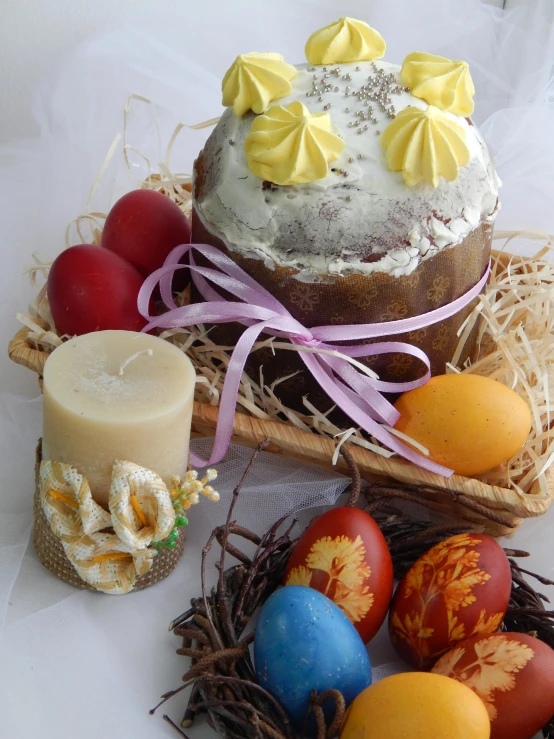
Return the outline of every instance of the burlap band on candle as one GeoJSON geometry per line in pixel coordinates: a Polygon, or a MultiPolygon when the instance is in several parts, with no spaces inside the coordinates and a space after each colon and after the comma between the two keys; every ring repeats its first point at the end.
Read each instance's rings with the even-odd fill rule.
{"type": "MultiPolygon", "coordinates": [[[[277,266],[272,269],[258,259],[246,258],[227,248],[221,239],[205,227],[193,210],[193,242],[212,244],[225,252],[243,269],[278,299],[303,326],[375,323],[397,320],[423,314],[446,305],[464,294],[479,281],[489,262],[491,250],[492,226],[483,222],[459,244],[445,249],[423,262],[409,276],[395,277],[380,272],[369,275],[330,276],[317,283],[304,283],[295,279],[296,270],[277,266]]],[[[299,372],[278,385],[276,393],[286,406],[303,409],[301,397],[307,394],[312,403],[322,409],[329,407],[329,400],[294,352],[272,351],[269,347],[253,352],[246,365],[246,372],[258,382],[262,366],[264,381],[268,385],[283,377],[299,372]]],[[[434,325],[406,334],[395,336],[393,340],[406,342],[422,349],[430,357],[432,374],[444,374],[446,363],[452,358],[458,342],[457,332],[476,305],[473,301],[453,316],[434,325]]],[[[402,382],[416,379],[423,374],[423,366],[418,359],[402,354],[390,354],[361,360],[377,372],[381,380],[402,382]]],[[[244,327],[230,324],[214,327],[209,335],[219,344],[233,346],[244,327]]],[[[465,345],[461,363],[474,351],[476,330],[465,345]]],[[[192,290],[193,300],[199,298],[192,290]]]]}
{"type": "Polygon", "coordinates": [[[151,543],[165,538],[173,527],[175,515],[167,487],[155,473],[130,463],[121,463],[115,472],[112,487],[110,513],[93,501],[86,479],[68,465],[42,461],[41,446],[39,441],[36,459],[36,485],[34,501],[34,530],[33,543],[42,564],[57,577],[79,588],[115,594],[122,594],[147,587],[165,578],[175,567],[183,551],[185,537],[184,529],[180,529],[175,548],[152,549],[151,543]],[[130,496],[135,496],[142,513],[150,525],[138,527],[130,496]]]}

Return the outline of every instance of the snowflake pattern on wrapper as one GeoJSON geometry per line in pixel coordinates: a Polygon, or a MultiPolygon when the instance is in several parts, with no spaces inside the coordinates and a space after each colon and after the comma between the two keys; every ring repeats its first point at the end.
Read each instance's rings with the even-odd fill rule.
{"type": "Polygon", "coordinates": [[[401,319],[405,318],[408,314],[408,306],[404,303],[397,301],[393,301],[395,302],[390,303],[380,317],[382,321],[392,321],[401,319]]]}
{"type": "Polygon", "coordinates": [[[425,338],[427,334],[427,328],[422,328],[408,333],[408,337],[409,341],[416,344],[420,344],[425,338]]]}
{"type": "Polygon", "coordinates": [[[444,325],[439,328],[435,337],[432,343],[432,348],[437,351],[444,351],[447,347],[449,343],[451,336],[451,332],[448,326],[444,325]]]}
{"type": "Polygon", "coordinates": [[[297,284],[290,293],[290,299],[292,303],[298,307],[300,311],[312,312],[319,303],[320,301],[320,296],[316,289],[308,285],[297,284]]]}
{"type": "Polygon", "coordinates": [[[378,291],[376,285],[372,285],[368,287],[358,287],[356,290],[351,292],[348,297],[348,302],[357,307],[363,309],[368,308],[373,302],[378,295],[378,291]]]}
{"type": "Polygon", "coordinates": [[[412,356],[405,354],[394,354],[388,368],[390,374],[394,377],[401,377],[409,371],[413,363],[414,359],[412,356]]]}
{"type": "Polygon", "coordinates": [[[427,291],[427,296],[430,302],[436,305],[444,299],[451,284],[450,277],[442,275],[437,277],[433,281],[432,286],[427,291]]]}

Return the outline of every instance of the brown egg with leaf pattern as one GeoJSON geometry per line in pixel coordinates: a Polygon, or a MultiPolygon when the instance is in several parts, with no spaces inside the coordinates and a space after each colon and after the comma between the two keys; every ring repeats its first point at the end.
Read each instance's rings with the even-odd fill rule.
{"type": "Polygon", "coordinates": [[[551,718],[554,714],[554,650],[543,642],[527,634],[505,632],[496,634],[476,636],[460,643],[441,657],[432,669],[433,673],[452,678],[472,689],[481,699],[487,709],[491,723],[491,739],[532,739],[551,718]]]}
{"type": "Polygon", "coordinates": [[[463,533],[449,538],[433,547],[416,561],[406,574],[396,590],[389,615],[389,632],[392,642],[400,656],[410,664],[419,669],[429,669],[439,657],[457,643],[476,635],[495,633],[501,625],[508,606],[511,588],[511,569],[505,553],[495,540],[483,534],[463,533]]]}
{"type": "Polygon", "coordinates": [[[344,506],[331,509],[314,520],[299,539],[291,553],[284,579],[285,585],[304,585],[318,590],[335,602],[353,624],[365,644],[375,636],[386,617],[392,595],[393,583],[393,569],[391,556],[385,539],[375,520],[363,510],[353,507],[344,506]]]}

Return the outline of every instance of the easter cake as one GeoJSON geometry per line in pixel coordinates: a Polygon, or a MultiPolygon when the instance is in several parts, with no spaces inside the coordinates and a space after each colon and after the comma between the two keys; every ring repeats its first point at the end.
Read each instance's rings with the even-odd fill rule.
{"type": "MultiPolygon", "coordinates": [[[[306,44],[307,63],[292,67],[279,54],[255,53],[240,55],[223,78],[223,103],[228,106],[195,163],[193,194],[193,241],[217,245],[280,301],[304,326],[376,323],[406,318],[429,312],[461,297],[480,280],[489,262],[492,227],[499,206],[498,181],[488,147],[471,119],[474,89],[467,63],[418,52],[407,55],[401,67],[382,60],[386,45],[379,33],[361,21],[343,18],[312,35],[306,44]]],[[[455,350],[459,328],[475,304],[474,300],[450,318],[396,338],[421,348],[429,356],[433,373],[442,373],[455,350]]],[[[419,359],[394,352],[369,361],[384,379],[406,381],[422,375],[419,359]]],[[[266,382],[298,369],[290,351],[263,366],[266,382]]],[[[289,395],[313,388],[306,377],[295,376],[289,395]]],[[[231,328],[217,329],[220,336],[232,342],[231,328]]],[[[279,389],[288,402],[286,382],[279,389]]]]}

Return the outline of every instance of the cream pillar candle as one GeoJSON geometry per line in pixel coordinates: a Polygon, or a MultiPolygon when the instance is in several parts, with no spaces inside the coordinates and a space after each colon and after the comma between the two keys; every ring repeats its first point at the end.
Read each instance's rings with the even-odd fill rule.
{"type": "Polygon", "coordinates": [[[195,379],[194,368],[186,355],[168,342],[147,334],[113,330],[90,333],[73,338],[55,349],[46,362],[44,372],[44,386],[43,459],[71,464],[88,479],[94,498],[102,505],[107,504],[113,461],[117,459],[130,461],[155,471],[167,482],[172,475],[182,476],[187,468],[195,379]]]}

